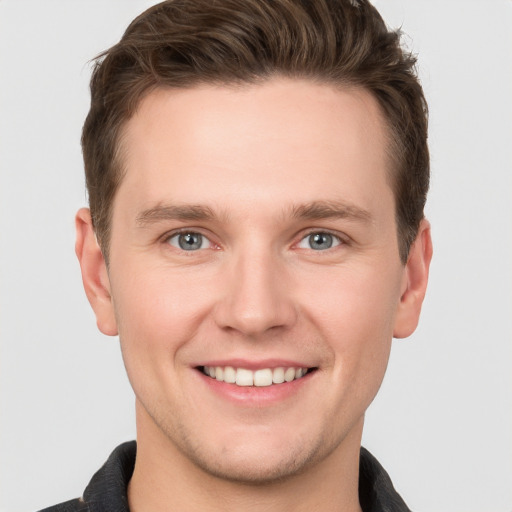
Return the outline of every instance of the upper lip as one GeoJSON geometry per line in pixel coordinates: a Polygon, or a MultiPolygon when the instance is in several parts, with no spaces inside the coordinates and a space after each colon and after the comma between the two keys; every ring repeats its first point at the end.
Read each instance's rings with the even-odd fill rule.
{"type": "Polygon", "coordinates": [[[236,359],[219,359],[205,360],[193,366],[196,367],[201,367],[205,366],[212,367],[225,367],[229,366],[235,368],[242,368],[254,371],[261,369],[265,369],[269,368],[272,369],[281,367],[310,368],[314,367],[314,365],[301,361],[286,359],[279,359],[275,358],[262,360],[251,360],[238,358],[236,359]]]}

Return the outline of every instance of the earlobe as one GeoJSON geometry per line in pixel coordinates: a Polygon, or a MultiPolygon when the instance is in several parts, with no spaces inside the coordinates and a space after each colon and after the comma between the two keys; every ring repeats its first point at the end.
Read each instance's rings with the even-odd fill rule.
{"type": "Polygon", "coordinates": [[[429,222],[424,218],[420,224],[417,236],[410,250],[408,260],[404,270],[400,301],[398,306],[393,335],[396,338],[404,338],[410,336],[416,328],[418,323],[422,305],[425,295],[428,281],[429,269],[433,251],[432,244],[430,226],[429,222]]]}
{"type": "Polygon", "coordinates": [[[103,334],[114,336],[118,334],[110,288],[110,283],[107,271],[106,263],[95,236],[89,209],[83,208],[77,212],[75,219],[76,233],[75,251],[81,267],[82,279],[86,295],[94,311],[99,329],[103,334]]]}

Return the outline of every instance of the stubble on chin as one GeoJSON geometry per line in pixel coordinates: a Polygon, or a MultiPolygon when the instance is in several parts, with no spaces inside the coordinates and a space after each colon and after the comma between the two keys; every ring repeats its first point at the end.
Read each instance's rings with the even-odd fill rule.
{"type": "MultiPolygon", "coordinates": [[[[327,438],[332,436],[320,435],[313,439],[293,439],[285,449],[281,444],[278,456],[273,448],[267,448],[241,447],[237,444],[218,446],[213,449],[201,443],[198,436],[191,435],[190,429],[182,423],[176,423],[171,427],[164,422],[155,421],[158,427],[172,446],[179,452],[179,456],[183,457],[197,469],[209,476],[227,482],[250,486],[267,486],[286,482],[309,471],[333,452],[343,440],[343,436],[339,439],[327,438]]],[[[248,437],[244,442],[249,444],[252,440],[248,437]]]]}

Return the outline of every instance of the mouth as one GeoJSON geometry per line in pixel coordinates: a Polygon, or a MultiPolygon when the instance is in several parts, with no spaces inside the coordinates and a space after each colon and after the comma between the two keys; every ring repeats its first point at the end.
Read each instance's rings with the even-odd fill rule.
{"type": "Polygon", "coordinates": [[[258,369],[254,371],[246,368],[238,368],[231,366],[200,366],[196,368],[207,376],[218,381],[241,387],[261,387],[276,386],[292,382],[303,378],[316,370],[316,368],[300,367],[287,367],[265,368],[258,369]]]}

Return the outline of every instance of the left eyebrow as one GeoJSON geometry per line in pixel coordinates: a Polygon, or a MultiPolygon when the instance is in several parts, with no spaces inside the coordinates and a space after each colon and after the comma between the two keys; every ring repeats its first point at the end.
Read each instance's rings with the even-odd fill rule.
{"type": "Polygon", "coordinates": [[[175,220],[188,221],[205,221],[215,219],[215,214],[209,207],[201,205],[158,205],[154,207],[143,211],[138,214],[136,218],[136,222],[139,227],[145,227],[151,224],[163,221],[175,220]]]}
{"type": "Polygon", "coordinates": [[[373,221],[372,215],[366,210],[354,205],[343,202],[335,201],[314,201],[314,202],[292,206],[292,216],[299,219],[306,220],[319,220],[333,218],[353,220],[367,224],[373,221]]]}

